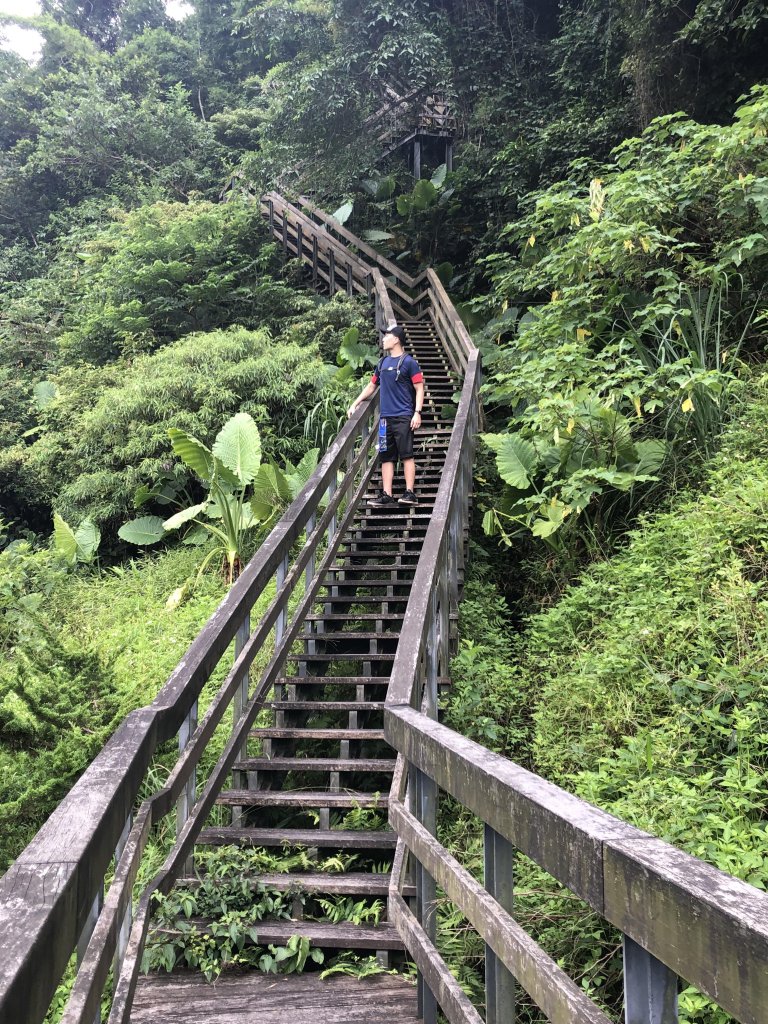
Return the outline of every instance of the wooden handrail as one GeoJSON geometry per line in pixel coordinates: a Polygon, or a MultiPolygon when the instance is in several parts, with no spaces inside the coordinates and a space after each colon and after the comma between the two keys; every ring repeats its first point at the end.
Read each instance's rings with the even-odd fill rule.
{"type": "Polygon", "coordinates": [[[306,197],[301,196],[299,200],[303,207],[310,211],[312,215],[334,234],[345,240],[367,256],[374,263],[387,274],[393,277],[396,283],[410,289],[416,289],[424,278],[423,272],[415,278],[405,272],[399,267],[384,257],[371,246],[354,234],[306,197]]]}
{"type": "MultiPolygon", "coordinates": [[[[768,895],[593,806],[407,706],[386,705],[385,737],[407,760],[501,836],[588,903],[600,915],[744,1024],[764,1023],[768,997],[768,895]]],[[[438,883],[489,939],[492,914],[450,856],[402,809],[395,808],[394,816],[416,851],[425,857],[438,883]]],[[[520,951],[499,939],[501,960],[521,979],[520,951]]],[[[593,1020],[588,1016],[563,1016],[566,1021],[593,1020]]]]}
{"type": "MultiPolygon", "coordinates": [[[[175,736],[196,705],[200,692],[256,601],[311,520],[355,444],[362,424],[374,415],[378,399],[375,395],[348,421],[312,475],[208,621],[151,705],[130,714],[0,881],[0,1019],[20,1024],[36,1024],[43,1019],[56,987],[90,917],[104,877],[158,746],[175,736]]],[[[157,793],[152,805],[153,822],[169,812],[192,775],[204,743],[184,749],[166,786],[157,793]]],[[[259,651],[255,641],[244,649],[198,729],[198,736],[211,733],[237,688],[238,678],[259,651]]],[[[127,897],[120,895],[120,906],[104,907],[111,920],[99,932],[114,938],[114,927],[127,897]]],[[[126,886],[135,871],[136,843],[129,839],[124,882],[126,886]]],[[[263,638],[268,631],[263,625],[254,637],[263,638]]],[[[104,958],[93,969],[101,972],[104,958]]]]}

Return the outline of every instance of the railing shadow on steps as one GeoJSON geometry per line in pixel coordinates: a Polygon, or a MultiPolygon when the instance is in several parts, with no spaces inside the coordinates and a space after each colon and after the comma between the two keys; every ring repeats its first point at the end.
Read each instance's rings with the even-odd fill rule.
{"type": "MultiPolygon", "coordinates": [[[[446,672],[451,652],[450,622],[458,603],[463,568],[473,450],[480,417],[478,353],[433,271],[410,279],[318,210],[301,211],[272,192],[261,205],[287,255],[301,256],[318,287],[371,297],[380,330],[398,319],[430,318],[463,385],[442,479],[407,607],[384,710],[386,738],[398,753],[389,817],[399,839],[388,908],[419,971],[420,1006],[426,1024],[435,1020],[438,1007],[451,1023],[481,1021],[436,948],[435,892],[438,885],[485,941],[486,1021],[514,1020],[515,978],[552,1022],[605,1022],[609,1020],[517,924],[512,915],[514,850],[531,858],[624,933],[626,1024],[671,1024],[676,1018],[677,974],[698,987],[743,1024],[768,1020],[768,896],[597,809],[436,722],[438,677],[446,672]],[[485,823],[485,882],[477,882],[435,837],[439,792],[447,793],[485,823]],[[413,908],[400,896],[406,872],[417,882],[413,908]]],[[[64,1019],[67,1024],[93,1024],[113,958],[117,980],[109,1024],[128,1021],[154,891],[167,891],[181,872],[214,799],[285,659],[358,499],[372,477],[376,403],[373,397],[343,429],[313,475],[207,624],[152,705],[130,715],[0,883],[0,1024],[38,1024],[75,949],[81,965],[64,1019]],[[177,841],[133,913],[131,889],[152,826],[177,806],[177,841]],[[165,785],[133,812],[155,751],[178,734],[180,755],[165,785]],[[201,754],[231,705],[234,725],[222,755],[206,780],[195,777],[201,754]],[[199,723],[196,708],[200,692],[234,641],[235,662],[199,723]],[[247,670],[266,643],[274,643],[273,655],[252,692],[247,670]],[[277,595],[252,632],[249,613],[273,578],[277,595]],[[114,858],[115,874],[102,906],[104,879],[114,858]]]]}

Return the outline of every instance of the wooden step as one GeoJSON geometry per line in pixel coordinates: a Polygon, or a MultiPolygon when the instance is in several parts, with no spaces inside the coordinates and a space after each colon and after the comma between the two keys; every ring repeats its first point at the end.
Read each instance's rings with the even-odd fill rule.
{"type": "MultiPolygon", "coordinates": [[[[348,580],[336,579],[323,580],[319,585],[324,588],[331,588],[336,587],[343,588],[384,589],[391,587],[410,588],[414,579],[369,579],[361,578],[348,580]]],[[[388,597],[384,596],[375,598],[377,602],[397,600],[398,597],[407,597],[401,594],[394,597],[388,597]]],[[[358,599],[354,595],[347,595],[347,601],[354,601],[358,599]]],[[[326,602],[327,598],[322,597],[319,601],[326,602]]]]}
{"type": "Polygon", "coordinates": [[[404,545],[413,545],[404,554],[420,554],[423,544],[424,536],[415,537],[389,538],[373,537],[351,538],[345,536],[341,543],[341,548],[364,547],[364,554],[376,553],[377,549],[383,549],[389,546],[395,549],[404,545]]]}
{"type": "Polygon", "coordinates": [[[233,765],[233,770],[285,772],[292,771],[304,772],[375,773],[385,773],[394,772],[395,759],[353,758],[284,757],[274,758],[249,758],[240,760],[233,765]]]}
{"type": "Polygon", "coordinates": [[[267,847],[302,847],[343,850],[390,850],[396,848],[397,834],[388,830],[375,830],[371,831],[340,829],[242,828],[233,826],[203,829],[197,839],[197,845],[229,845],[267,847]]]}
{"type": "MultiPolygon", "coordinates": [[[[404,613],[385,613],[375,611],[361,611],[347,614],[337,613],[313,613],[305,616],[305,621],[332,622],[369,621],[373,620],[390,621],[403,621],[404,613]]],[[[314,636],[317,634],[303,634],[305,637],[310,635],[314,636]]]]}
{"type": "MultiPolygon", "coordinates": [[[[335,573],[340,572],[348,572],[352,571],[357,572],[382,572],[398,570],[414,571],[416,568],[416,564],[406,564],[373,562],[351,563],[347,561],[341,564],[336,564],[329,567],[326,571],[335,573]]],[[[414,553],[410,553],[410,557],[418,559],[418,555],[414,553]]],[[[405,552],[402,556],[406,557],[409,553],[405,552]]]]}
{"type": "Polygon", "coordinates": [[[216,800],[216,804],[228,806],[257,807],[328,808],[347,809],[360,808],[385,810],[388,803],[388,797],[377,794],[358,791],[336,792],[325,790],[264,790],[228,789],[220,792],[216,800]]]}
{"type": "MultiPolygon", "coordinates": [[[[298,935],[308,938],[313,947],[340,949],[391,950],[403,950],[404,946],[394,925],[386,920],[377,925],[366,924],[356,925],[345,922],[338,924],[302,920],[260,921],[250,928],[245,944],[264,946],[271,944],[284,945],[291,936],[298,935]]],[[[207,921],[202,918],[191,917],[188,922],[202,932],[207,926],[207,921]]]]}
{"type": "MultiPolygon", "coordinates": [[[[357,633],[350,630],[339,633],[327,630],[322,633],[300,633],[297,638],[299,640],[395,640],[400,636],[399,632],[395,633],[357,633]]],[[[345,618],[349,623],[349,615],[342,615],[338,617],[345,618]]],[[[401,619],[402,615],[393,615],[392,617],[401,619]]]]}
{"type": "Polygon", "coordinates": [[[335,711],[344,712],[355,711],[382,711],[384,707],[384,702],[377,702],[365,700],[357,701],[335,701],[313,700],[308,701],[294,700],[271,701],[268,706],[274,711],[299,710],[309,710],[317,712],[335,711]]]}
{"type": "Polygon", "coordinates": [[[346,662],[374,661],[378,662],[395,661],[395,652],[383,653],[366,651],[362,652],[337,652],[331,653],[308,653],[289,655],[286,660],[292,663],[319,662],[333,662],[337,661],[346,662]]]}
{"type": "MultiPolygon", "coordinates": [[[[325,604],[341,603],[359,605],[368,604],[380,606],[384,603],[396,603],[406,606],[409,600],[409,594],[401,594],[399,595],[384,596],[362,595],[328,595],[318,598],[318,603],[325,604]]],[[[358,613],[350,612],[350,618],[358,613]]]]}
{"type": "MultiPolygon", "coordinates": [[[[261,886],[269,890],[283,892],[299,892],[342,895],[377,896],[384,897],[388,896],[390,875],[377,873],[351,872],[339,874],[327,872],[300,872],[296,873],[270,873],[258,874],[246,880],[254,888],[261,886]]],[[[179,878],[176,884],[185,888],[192,889],[199,888],[201,878],[190,876],[179,878]]],[[[415,886],[407,887],[415,892],[415,886]]]]}
{"type": "Polygon", "coordinates": [[[304,729],[300,728],[268,727],[253,729],[249,734],[252,738],[269,739],[302,739],[306,740],[317,739],[350,740],[384,740],[384,733],[382,729],[316,728],[309,727],[304,729]]]}
{"type": "Polygon", "coordinates": [[[275,684],[286,685],[347,685],[351,686],[366,685],[389,686],[389,676],[374,676],[366,675],[344,676],[320,676],[308,675],[306,676],[287,676],[278,678],[275,684]]]}

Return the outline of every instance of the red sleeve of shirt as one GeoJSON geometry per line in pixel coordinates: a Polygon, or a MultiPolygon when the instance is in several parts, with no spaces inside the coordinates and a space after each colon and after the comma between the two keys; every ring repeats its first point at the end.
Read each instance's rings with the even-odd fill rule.
{"type": "Polygon", "coordinates": [[[378,376],[376,372],[372,373],[371,382],[375,385],[379,385],[379,380],[378,376]]]}
{"type": "Polygon", "coordinates": [[[416,359],[412,357],[409,357],[409,367],[412,384],[417,385],[415,384],[423,383],[423,375],[416,359]]]}

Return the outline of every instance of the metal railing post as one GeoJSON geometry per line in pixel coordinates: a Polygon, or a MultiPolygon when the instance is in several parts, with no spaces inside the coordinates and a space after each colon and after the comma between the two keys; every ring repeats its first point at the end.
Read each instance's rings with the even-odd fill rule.
{"type": "MultiPolygon", "coordinates": [[[[178,836],[187,820],[196,798],[196,769],[194,766],[177,802],[177,812],[176,831],[178,836]]],[[[197,727],[198,721],[198,703],[195,699],[179,730],[178,737],[178,747],[180,755],[184,751],[197,727]]]]}
{"type": "MultiPolygon", "coordinates": [[[[113,962],[113,975],[115,979],[119,976],[120,970],[129,940],[132,923],[133,911],[132,899],[129,897],[123,919],[120,925],[113,962]]],[[[123,831],[117,845],[115,853],[115,866],[119,863],[130,833],[134,818],[129,814],[123,831]]]]}
{"type": "MultiPolygon", "coordinates": [[[[233,730],[248,704],[249,679],[249,673],[245,670],[240,679],[234,694],[233,705],[233,730]]],[[[246,615],[237,631],[235,641],[235,660],[241,654],[250,636],[250,615],[246,615]]],[[[239,756],[243,758],[247,757],[247,741],[244,740],[239,756]]]]}
{"type": "MultiPolygon", "coordinates": [[[[287,621],[287,601],[282,607],[278,613],[275,626],[275,647],[279,644],[285,632],[287,621]]],[[[288,554],[286,554],[279,564],[276,573],[276,596],[278,597],[283,586],[288,572],[289,563],[288,554]]]]}
{"type": "MultiPolygon", "coordinates": [[[[84,959],[89,942],[97,923],[103,904],[103,881],[91,906],[76,947],[76,960],[78,968],[84,959]]],[[[97,1010],[93,1019],[93,1024],[101,1024],[101,1011],[97,1010]]]]}
{"type": "Polygon", "coordinates": [[[331,247],[328,252],[329,266],[329,293],[330,297],[334,296],[336,288],[335,278],[336,274],[335,259],[335,254],[333,248],[331,247]]]}
{"type": "Polygon", "coordinates": [[[677,1024],[678,1015],[677,975],[628,936],[623,935],[625,1024],[677,1024]]]}
{"type": "Polygon", "coordinates": [[[429,718],[437,719],[438,691],[438,677],[440,642],[438,612],[439,596],[433,591],[428,604],[428,622],[426,644],[425,673],[423,694],[419,695],[422,702],[421,706],[429,718]]]}
{"type": "MultiPolygon", "coordinates": [[[[415,816],[432,835],[436,834],[437,814],[437,786],[427,775],[413,765],[409,765],[409,778],[412,789],[412,809],[415,816]]],[[[415,865],[416,905],[416,915],[427,936],[434,945],[436,941],[437,930],[436,907],[436,886],[435,881],[423,865],[417,861],[415,865]]],[[[437,1024],[437,1000],[420,973],[417,982],[418,1014],[425,1024],[437,1024]]]]}
{"type": "MultiPolygon", "coordinates": [[[[484,883],[486,889],[504,909],[512,913],[514,884],[514,847],[486,823],[484,827],[484,883]]],[[[486,1024],[514,1024],[516,1013],[515,981],[513,976],[487,944],[485,950],[486,1004],[486,1024]]]]}

